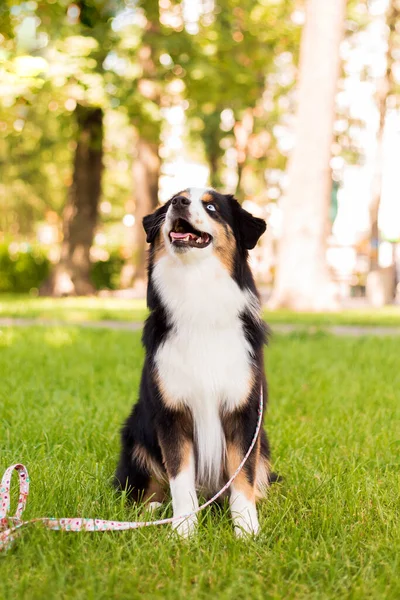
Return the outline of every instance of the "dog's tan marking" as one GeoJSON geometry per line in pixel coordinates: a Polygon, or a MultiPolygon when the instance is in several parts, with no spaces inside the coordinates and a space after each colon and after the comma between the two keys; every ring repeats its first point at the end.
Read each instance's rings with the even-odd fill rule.
{"type": "Polygon", "coordinates": [[[265,494],[268,483],[269,470],[265,471],[266,463],[265,459],[261,455],[261,436],[259,435],[256,443],[255,452],[256,455],[255,460],[255,470],[254,468],[255,476],[254,490],[255,492],[255,500],[257,501],[263,498],[265,494]]]}
{"type": "Polygon", "coordinates": [[[166,480],[166,476],[159,464],[152,458],[144,447],[140,445],[135,445],[133,452],[133,458],[136,459],[140,466],[144,468],[157,480],[161,482],[166,480]]]}
{"type": "MultiPolygon", "coordinates": [[[[255,500],[255,486],[248,481],[245,471],[242,469],[236,478],[234,483],[236,490],[241,492],[249,501],[254,502],[255,500]]],[[[243,458],[243,454],[235,443],[229,442],[227,445],[227,468],[229,477],[235,472],[243,458]]],[[[257,467],[257,461],[258,455],[255,462],[257,467]]]]}
{"type": "Polygon", "coordinates": [[[211,193],[207,192],[205,192],[202,197],[201,200],[204,202],[213,202],[214,200],[214,199],[211,193]]]}
{"type": "Polygon", "coordinates": [[[143,499],[144,502],[157,502],[164,503],[166,496],[166,492],[165,485],[162,485],[158,480],[153,477],[152,476],[145,492],[143,499]]]}
{"type": "Polygon", "coordinates": [[[256,499],[257,501],[262,499],[266,496],[269,486],[270,465],[268,460],[264,456],[259,456],[256,468],[256,499]]]}
{"type": "Polygon", "coordinates": [[[157,371],[155,374],[155,380],[161,394],[163,403],[169,408],[175,410],[179,410],[184,406],[183,402],[178,401],[170,396],[167,393],[164,385],[159,373],[157,371]]]}
{"type": "MultiPolygon", "coordinates": [[[[168,459],[167,461],[165,457],[163,459],[164,465],[168,475],[169,479],[178,477],[181,472],[186,470],[189,467],[193,451],[193,442],[188,439],[183,438],[179,446],[179,449],[176,454],[175,459],[179,465],[177,468],[177,474],[173,476],[171,470],[168,459]]],[[[162,453],[164,449],[161,447],[162,453]]]]}
{"type": "Polygon", "coordinates": [[[193,450],[193,444],[188,439],[184,444],[182,450],[181,466],[180,470],[182,470],[188,468],[190,463],[192,450],[193,450]]]}
{"type": "Polygon", "coordinates": [[[232,231],[229,226],[226,227],[216,221],[213,226],[213,234],[214,252],[227,271],[232,275],[234,263],[234,255],[236,247],[235,239],[232,231]]]}

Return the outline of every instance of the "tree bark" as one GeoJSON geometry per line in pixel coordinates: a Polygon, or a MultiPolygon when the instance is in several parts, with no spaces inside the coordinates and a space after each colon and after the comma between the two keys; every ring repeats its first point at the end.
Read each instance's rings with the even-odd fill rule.
{"type": "Polygon", "coordinates": [[[210,170],[210,181],[211,187],[215,188],[215,189],[219,187],[220,182],[219,173],[219,158],[218,153],[211,153],[208,158],[210,170]]]}
{"type": "Polygon", "coordinates": [[[63,239],[59,263],[55,267],[50,277],[41,290],[41,294],[57,296],[86,295],[94,292],[94,287],[90,280],[90,249],[92,245],[98,214],[98,207],[101,190],[103,126],[103,113],[101,108],[91,108],[78,105],[75,112],[78,128],[77,144],[75,153],[73,171],[73,182],[70,188],[66,205],[63,214],[63,239]]]}
{"type": "Polygon", "coordinates": [[[386,61],[386,68],[385,73],[378,85],[377,92],[377,102],[379,113],[379,124],[377,136],[377,146],[375,164],[375,169],[372,187],[372,200],[369,208],[370,220],[370,271],[378,270],[379,266],[379,230],[378,221],[381,198],[382,186],[384,133],[386,117],[387,102],[389,95],[393,93],[393,77],[392,70],[393,62],[394,38],[396,34],[396,24],[400,16],[400,3],[396,0],[391,0],[388,7],[386,19],[388,30],[386,61]]]}
{"type": "Polygon", "coordinates": [[[247,156],[249,139],[253,131],[254,124],[253,111],[250,107],[245,112],[241,121],[236,122],[234,128],[235,144],[237,159],[237,182],[234,196],[243,197],[242,182],[242,178],[247,156]]]}
{"type": "MultiPolygon", "coordinates": [[[[161,119],[149,117],[142,114],[140,118],[136,116],[134,124],[137,132],[136,155],[134,159],[132,172],[134,190],[135,208],[132,241],[132,258],[125,265],[121,274],[122,286],[127,287],[137,282],[143,282],[146,274],[146,238],[142,222],[144,216],[152,212],[158,203],[158,196],[160,169],[160,161],[159,152],[161,129],[161,119]]],[[[152,103],[155,110],[159,110],[162,104],[162,93],[163,89],[162,80],[159,69],[161,49],[162,30],[160,22],[160,6],[158,0],[139,0],[138,4],[144,11],[146,18],[146,24],[137,58],[142,73],[138,83],[138,90],[146,101],[152,103]]]]}
{"type": "Polygon", "coordinates": [[[137,143],[137,155],[133,165],[133,175],[135,190],[135,221],[133,229],[133,255],[134,279],[144,279],[145,275],[146,261],[146,236],[143,228],[142,221],[144,216],[152,212],[156,207],[158,203],[158,193],[160,169],[160,161],[157,144],[140,137],[137,143]]]}
{"type": "Polygon", "coordinates": [[[300,55],[296,133],[296,144],[288,165],[289,184],[286,197],[283,202],[283,228],[279,252],[275,286],[270,305],[275,308],[284,307],[296,310],[321,310],[334,308],[335,304],[326,257],[326,243],[331,185],[330,159],[335,111],[335,98],[340,62],[339,50],[344,28],[345,0],[308,0],[305,25],[302,36],[300,55]]]}

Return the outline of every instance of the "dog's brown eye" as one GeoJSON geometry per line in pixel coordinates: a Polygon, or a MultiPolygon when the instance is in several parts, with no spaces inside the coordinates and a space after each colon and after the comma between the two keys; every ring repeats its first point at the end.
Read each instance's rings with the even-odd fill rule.
{"type": "Polygon", "coordinates": [[[211,211],[215,211],[216,209],[214,205],[212,204],[208,204],[206,207],[207,210],[211,211]]]}

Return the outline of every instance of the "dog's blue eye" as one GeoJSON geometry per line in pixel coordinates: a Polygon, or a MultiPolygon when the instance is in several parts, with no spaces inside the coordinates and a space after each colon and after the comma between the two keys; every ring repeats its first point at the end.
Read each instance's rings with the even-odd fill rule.
{"type": "Polygon", "coordinates": [[[214,205],[213,204],[209,204],[206,206],[207,210],[211,211],[215,211],[216,209],[214,205]]]}

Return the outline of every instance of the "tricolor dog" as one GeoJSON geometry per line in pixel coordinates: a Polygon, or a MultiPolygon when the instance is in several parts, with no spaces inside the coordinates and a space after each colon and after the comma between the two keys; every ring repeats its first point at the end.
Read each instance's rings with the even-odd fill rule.
{"type": "MultiPolygon", "coordinates": [[[[168,485],[171,493],[174,516],[186,515],[198,506],[198,494],[209,496],[216,492],[237,468],[250,444],[256,428],[261,387],[266,400],[267,394],[263,357],[266,329],[262,319],[258,294],[248,262],[248,251],[254,247],[266,228],[265,221],[244,210],[233,196],[219,193],[212,189],[191,189],[175,194],[169,201],[143,220],[149,251],[147,300],[150,314],[144,326],[143,341],[146,353],[141,382],[139,399],[122,430],[122,449],[115,481],[137,501],[148,501],[153,508],[164,501],[168,485]]],[[[257,534],[259,527],[255,501],[264,495],[269,484],[269,449],[266,433],[262,430],[252,453],[230,489],[230,506],[236,534],[257,534]]],[[[174,522],[174,526],[182,536],[189,536],[196,527],[196,516],[174,522]]]]}

